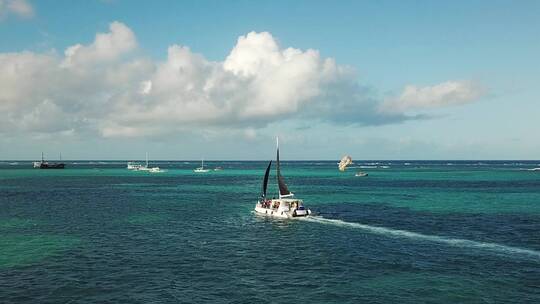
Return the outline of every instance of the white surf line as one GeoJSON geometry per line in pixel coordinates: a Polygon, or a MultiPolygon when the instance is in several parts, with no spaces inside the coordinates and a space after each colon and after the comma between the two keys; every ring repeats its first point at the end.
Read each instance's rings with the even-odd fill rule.
{"type": "Polygon", "coordinates": [[[506,253],[519,254],[540,258],[540,251],[533,250],[503,245],[495,243],[490,243],[475,241],[464,239],[451,238],[432,235],[428,235],[402,230],[373,226],[334,219],[328,219],[321,217],[309,217],[303,219],[306,221],[332,225],[360,229],[376,234],[385,235],[389,235],[397,237],[402,237],[422,240],[439,243],[443,243],[452,246],[474,248],[506,253]]]}

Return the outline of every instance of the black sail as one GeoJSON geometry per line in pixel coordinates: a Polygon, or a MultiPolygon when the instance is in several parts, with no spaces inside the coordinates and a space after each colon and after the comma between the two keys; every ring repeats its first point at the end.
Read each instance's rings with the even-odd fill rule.
{"type": "Polygon", "coordinates": [[[283,196],[291,194],[284,180],[283,176],[281,176],[280,171],[279,151],[279,146],[277,149],[277,175],[279,190],[281,196],[283,196]]]}
{"type": "Polygon", "coordinates": [[[265,198],[266,198],[267,188],[269,176],[271,166],[272,162],[273,161],[270,161],[265,173],[263,184],[262,193],[262,197],[265,198]]]}

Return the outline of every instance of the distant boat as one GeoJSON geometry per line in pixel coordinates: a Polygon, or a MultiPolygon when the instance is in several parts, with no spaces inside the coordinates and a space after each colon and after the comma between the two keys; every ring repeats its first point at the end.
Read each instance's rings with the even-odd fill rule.
{"type": "Polygon", "coordinates": [[[127,162],[127,168],[128,170],[132,170],[136,171],[140,169],[142,166],[142,165],[135,162],[127,162]]]}
{"type": "Polygon", "coordinates": [[[148,165],[149,165],[148,156],[148,152],[146,152],[146,161],[144,166],[139,166],[141,167],[137,170],[140,171],[149,171],[150,169],[148,165]]]}
{"type": "Polygon", "coordinates": [[[359,171],[360,172],[358,172],[354,175],[358,177],[363,177],[368,176],[368,173],[359,171]]]}
{"type": "MultiPolygon", "coordinates": [[[[44,159],[44,155],[42,151],[42,157],[41,161],[35,162],[33,162],[33,166],[34,168],[45,169],[63,169],[65,168],[65,164],[61,162],[56,163],[46,162],[44,159]]],[[[61,160],[61,153],[60,155],[60,162],[61,160]]]]}
{"type": "Polygon", "coordinates": [[[130,162],[132,161],[127,162],[127,168],[128,170],[139,171],[146,171],[148,167],[148,154],[146,151],[146,163],[144,166],[136,162],[130,162]]]}
{"type": "Polygon", "coordinates": [[[153,167],[149,169],[148,172],[153,173],[159,173],[166,172],[166,170],[162,169],[161,169],[158,167],[153,167]]]}
{"type": "Polygon", "coordinates": [[[193,170],[194,172],[199,173],[206,173],[210,171],[209,169],[205,169],[204,166],[204,159],[202,159],[201,162],[201,167],[199,167],[193,170]]]}
{"type": "Polygon", "coordinates": [[[310,215],[311,211],[305,207],[302,200],[294,198],[294,194],[290,192],[280,172],[279,147],[279,143],[277,139],[277,181],[279,189],[279,194],[278,199],[273,198],[268,200],[267,195],[267,189],[269,174],[271,167],[272,161],[270,161],[267,168],[264,176],[261,196],[255,207],[255,212],[265,215],[281,218],[305,217],[310,215]]]}
{"type": "Polygon", "coordinates": [[[222,171],[223,169],[224,168],[217,166],[219,167],[217,167],[212,170],[217,171],[222,171]]]}
{"type": "Polygon", "coordinates": [[[127,168],[128,170],[137,171],[147,171],[153,173],[158,173],[165,172],[165,170],[161,169],[158,167],[149,167],[148,154],[148,152],[146,152],[146,158],[145,165],[142,165],[135,162],[128,162],[127,164],[127,168]]]}

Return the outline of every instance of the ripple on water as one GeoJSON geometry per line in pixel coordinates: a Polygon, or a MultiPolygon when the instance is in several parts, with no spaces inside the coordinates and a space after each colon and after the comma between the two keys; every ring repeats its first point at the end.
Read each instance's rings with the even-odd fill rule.
{"type": "Polygon", "coordinates": [[[364,280],[358,282],[359,288],[363,289],[366,296],[381,300],[387,300],[400,298],[406,302],[412,300],[420,302],[432,300],[436,302],[450,302],[457,303],[482,301],[497,293],[497,287],[505,286],[499,282],[488,282],[493,280],[488,278],[479,276],[472,280],[470,276],[452,275],[442,275],[430,272],[398,272],[393,274],[386,274],[364,280]]]}
{"type": "Polygon", "coordinates": [[[15,229],[32,227],[37,225],[37,221],[32,220],[28,219],[12,218],[8,219],[4,219],[0,220],[0,230],[9,229],[15,229]]]}
{"type": "Polygon", "coordinates": [[[127,223],[132,224],[140,225],[151,224],[160,223],[165,221],[169,218],[167,216],[162,214],[146,213],[141,213],[143,214],[138,214],[127,217],[125,220],[127,223]]]}
{"type": "Polygon", "coordinates": [[[30,265],[37,263],[46,258],[59,254],[63,251],[72,248],[80,242],[78,238],[70,236],[46,235],[2,235],[0,238],[0,242],[2,245],[0,248],[0,269],[5,268],[30,265]]]}

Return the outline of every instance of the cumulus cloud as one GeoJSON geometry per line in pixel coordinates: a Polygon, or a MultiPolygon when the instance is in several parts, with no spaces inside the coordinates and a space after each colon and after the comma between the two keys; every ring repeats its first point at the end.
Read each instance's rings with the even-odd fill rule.
{"type": "Polygon", "coordinates": [[[116,59],[120,56],[134,49],[137,44],[134,33],[125,24],[118,22],[112,22],[109,27],[110,32],[106,33],[100,33],[96,34],[94,42],[87,46],[85,46],[78,44],[68,47],[65,52],[65,57],[62,63],[62,66],[67,67],[86,65],[92,65],[98,63],[110,62],[116,59]]]}
{"type": "Polygon", "coordinates": [[[0,132],[45,132],[93,133],[105,137],[123,137],[152,136],[193,129],[215,132],[221,130],[243,130],[245,138],[256,138],[257,129],[272,123],[285,120],[324,121],[332,123],[374,125],[398,122],[419,117],[406,115],[403,111],[414,104],[437,103],[450,103],[470,98],[468,91],[460,86],[435,86],[430,89],[412,87],[407,89],[397,100],[408,106],[397,105],[400,111],[381,111],[381,103],[373,89],[360,85],[352,68],[339,65],[331,58],[323,58],[317,50],[308,49],[282,48],[271,34],[251,32],[239,38],[228,56],[221,62],[211,61],[180,44],[168,47],[166,59],[158,62],[135,55],[137,40],[130,28],[119,22],[112,22],[107,33],[98,33],[91,43],[69,46],[63,54],[22,52],[18,53],[0,53],[0,114],[7,118],[0,122],[0,132]]]}
{"type": "Polygon", "coordinates": [[[406,86],[401,95],[397,98],[387,100],[381,107],[387,111],[396,111],[400,112],[413,109],[424,109],[442,107],[464,104],[472,102],[476,100],[484,94],[485,90],[479,85],[469,81],[449,81],[431,86],[420,87],[413,85],[406,86]]]}
{"type": "Polygon", "coordinates": [[[37,132],[51,132],[69,130],[95,129],[102,117],[108,113],[111,106],[111,97],[119,92],[131,89],[133,83],[139,81],[138,75],[148,73],[151,68],[144,60],[133,60],[126,63],[118,58],[136,47],[133,33],[124,24],[112,23],[108,33],[96,35],[95,40],[88,45],[69,46],[64,57],[52,52],[41,54],[31,52],[9,53],[0,53],[0,112],[5,118],[0,125],[0,132],[32,131],[37,132]]]}
{"type": "Polygon", "coordinates": [[[25,0],[0,0],[0,19],[1,19],[8,15],[12,14],[22,18],[30,18],[34,16],[34,10],[32,6],[25,0]]]}

